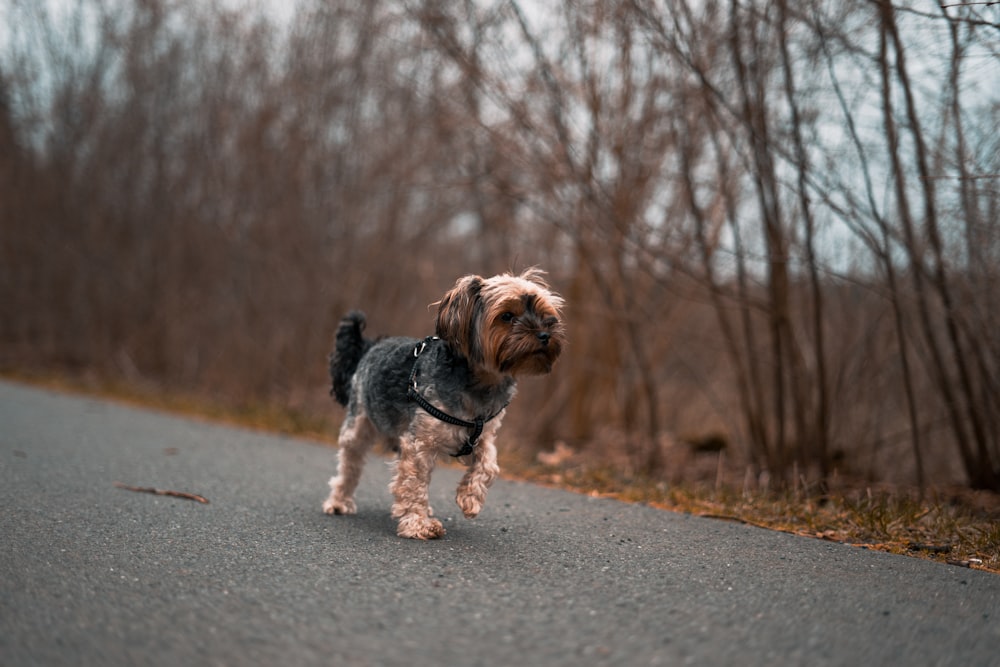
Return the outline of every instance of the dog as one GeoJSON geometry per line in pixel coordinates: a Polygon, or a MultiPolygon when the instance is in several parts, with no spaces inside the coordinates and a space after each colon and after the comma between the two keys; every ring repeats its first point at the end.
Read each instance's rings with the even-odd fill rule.
{"type": "Polygon", "coordinates": [[[356,513],[355,492],[368,451],[376,441],[383,440],[399,453],[390,487],[394,500],[391,511],[400,537],[428,540],[442,537],[446,531],[429,506],[428,490],[436,458],[444,453],[460,459],[468,467],[457,489],[456,500],[465,517],[472,519],[481,512],[488,489],[499,474],[495,438],[506,409],[515,394],[519,377],[550,373],[566,342],[561,316],[564,300],[549,289],[542,270],[530,269],[518,275],[507,273],[487,278],[476,275],[464,276],[437,303],[435,335],[423,339],[396,337],[373,340],[363,337],[366,316],[358,310],[348,313],[339,324],[329,366],[333,397],[347,409],[339,434],[337,474],[329,481],[331,492],[323,504],[323,512],[336,516],[356,513]]]}

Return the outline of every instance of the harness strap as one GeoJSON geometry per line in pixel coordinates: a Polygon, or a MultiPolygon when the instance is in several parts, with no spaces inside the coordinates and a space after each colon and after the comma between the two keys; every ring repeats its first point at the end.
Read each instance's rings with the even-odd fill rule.
{"type": "Polygon", "coordinates": [[[455,417],[439,409],[424,398],[419,392],[416,381],[417,369],[417,360],[429,343],[440,339],[435,336],[428,336],[414,348],[414,361],[409,380],[407,392],[408,398],[416,402],[419,407],[435,418],[439,420],[455,426],[471,429],[471,433],[459,451],[451,456],[456,457],[464,456],[472,453],[486,423],[498,416],[509,405],[509,401],[495,413],[488,417],[477,417],[470,421],[455,417]]]}

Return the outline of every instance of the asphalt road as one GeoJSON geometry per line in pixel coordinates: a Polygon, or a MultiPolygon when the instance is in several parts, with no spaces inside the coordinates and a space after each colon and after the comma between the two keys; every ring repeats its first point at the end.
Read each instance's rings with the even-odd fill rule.
{"type": "Polygon", "coordinates": [[[434,478],[432,503],[449,531],[444,539],[428,543],[398,539],[389,515],[388,467],[381,459],[370,462],[358,496],[358,516],[328,517],[321,510],[336,452],[326,446],[0,382],[0,665],[26,665],[617,665],[1000,665],[1000,576],[509,481],[498,481],[480,518],[466,521],[451,500],[459,472],[440,467],[434,478]],[[211,504],[116,489],[114,481],[202,494],[211,504]]]}

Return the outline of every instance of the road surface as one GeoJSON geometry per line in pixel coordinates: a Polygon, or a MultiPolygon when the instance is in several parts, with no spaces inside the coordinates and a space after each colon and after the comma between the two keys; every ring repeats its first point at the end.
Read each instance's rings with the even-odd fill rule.
{"type": "Polygon", "coordinates": [[[359,490],[357,516],[331,517],[321,512],[336,451],[327,446],[0,382],[0,665],[351,665],[1000,665],[1000,576],[505,480],[494,485],[482,516],[465,520],[451,499],[459,470],[439,467],[432,486],[432,503],[449,531],[444,539],[427,543],[398,539],[389,515],[388,466],[380,458],[370,462],[359,490]],[[115,482],[203,494],[211,504],[117,489],[115,482]]]}

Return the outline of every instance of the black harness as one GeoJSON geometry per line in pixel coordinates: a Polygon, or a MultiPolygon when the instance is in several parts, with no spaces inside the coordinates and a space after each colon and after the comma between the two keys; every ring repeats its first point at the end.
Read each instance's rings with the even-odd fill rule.
{"type": "Polygon", "coordinates": [[[509,401],[495,413],[487,417],[476,417],[471,421],[458,418],[448,414],[439,409],[426,400],[419,392],[416,380],[418,359],[429,343],[440,340],[437,336],[428,336],[414,348],[414,363],[409,379],[407,394],[408,398],[413,401],[422,409],[435,418],[439,420],[455,426],[471,429],[471,433],[461,448],[450,456],[457,457],[465,456],[472,453],[486,423],[498,416],[509,405],[509,401]]]}

